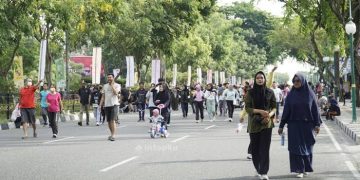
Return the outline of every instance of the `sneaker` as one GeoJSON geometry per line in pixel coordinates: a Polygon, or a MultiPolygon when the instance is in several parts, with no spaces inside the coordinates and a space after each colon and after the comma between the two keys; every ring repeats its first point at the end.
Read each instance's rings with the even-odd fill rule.
{"type": "Polygon", "coordinates": [[[168,124],[167,123],[167,127],[170,127],[172,125],[168,124]]]}
{"type": "Polygon", "coordinates": [[[304,172],[305,177],[306,176],[310,175],[310,172],[304,172]]]}
{"type": "Polygon", "coordinates": [[[110,141],[115,141],[115,138],[111,136],[109,136],[108,139],[110,141]]]}
{"type": "Polygon", "coordinates": [[[259,179],[264,180],[269,180],[269,177],[266,175],[261,175],[259,178],[259,179]]]}
{"type": "Polygon", "coordinates": [[[53,138],[57,138],[57,134],[53,134],[52,138],[53,136],[53,138]]]}
{"type": "Polygon", "coordinates": [[[82,122],[78,122],[78,125],[81,126],[82,126],[82,122]]]}
{"type": "Polygon", "coordinates": [[[248,160],[251,160],[252,159],[252,155],[250,154],[248,154],[247,157],[248,160]]]}
{"type": "Polygon", "coordinates": [[[296,176],[296,178],[303,178],[304,174],[302,173],[298,173],[296,176]]]}
{"type": "Polygon", "coordinates": [[[199,123],[199,120],[196,120],[196,123],[199,123]]]}
{"type": "Polygon", "coordinates": [[[101,124],[97,123],[96,122],[96,126],[99,126],[101,124]]]}
{"type": "Polygon", "coordinates": [[[229,118],[229,122],[232,122],[232,118],[229,118]]]}

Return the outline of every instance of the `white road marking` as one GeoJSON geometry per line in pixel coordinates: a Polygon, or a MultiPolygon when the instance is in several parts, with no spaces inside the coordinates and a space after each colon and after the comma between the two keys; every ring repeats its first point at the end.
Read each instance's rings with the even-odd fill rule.
{"type": "MultiPolygon", "coordinates": [[[[334,145],[337,150],[341,152],[342,153],[339,153],[344,156],[345,155],[347,154],[344,153],[340,151],[342,151],[342,148],[341,147],[325,123],[323,123],[323,125],[326,131],[334,145]]],[[[350,171],[351,171],[354,177],[358,179],[360,178],[360,175],[357,169],[356,169],[351,161],[345,161],[345,163],[350,171]]]]}
{"type": "Polygon", "coordinates": [[[134,160],[138,158],[138,156],[135,156],[130,158],[115,164],[106,168],[100,170],[100,172],[106,172],[114,168],[127,163],[134,160]]]}
{"type": "Polygon", "coordinates": [[[189,137],[189,135],[186,135],[186,136],[176,139],[170,142],[174,143],[185,139],[189,137]]]}
{"type": "Polygon", "coordinates": [[[217,125],[212,125],[210,126],[209,126],[203,129],[209,129],[216,126],[217,125]]]}
{"type": "Polygon", "coordinates": [[[123,128],[128,126],[126,125],[122,125],[124,126],[119,126],[116,128],[123,128]]]}
{"type": "Polygon", "coordinates": [[[68,137],[60,139],[44,142],[43,143],[43,144],[47,144],[51,143],[65,140],[74,138],[76,137],[68,137]]]}
{"type": "Polygon", "coordinates": [[[349,161],[345,161],[346,164],[349,169],[352,173],[355,178],[359,179],[360,177],[360,175],[356,168],[354,167],[353,163],[349,161]]]}
{"type": "Polygon", "coordinates": [[[337,141],[334,137],[333,135],[325,123],[323,123],[323,125],[326,131],[329,136],[335,147],[338,151],[342,151],[342,149],[338,142],[337,141]]]}

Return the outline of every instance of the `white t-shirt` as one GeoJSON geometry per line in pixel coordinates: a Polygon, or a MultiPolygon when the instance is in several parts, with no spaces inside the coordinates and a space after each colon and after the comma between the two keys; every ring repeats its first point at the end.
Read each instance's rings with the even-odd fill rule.
{"type": "Polygon", "coordinates": [[[277,88],[273,89],[272,87],[272,89],[274,93],[276,98],[276,102],[281,102],[281,99],[282,93],[281,89],[277,88]]]}
{"type": "Polygon", "coordinates": [[[109,107],[117,105],[119,105],[119,101],[118,94],[120,92],[121,88],[120,84],[114,83],[114,87],[116,91],[116,94],[114,94],[112,88],[109,84],[105,84],[103,87],[103,89],[102,94],[103,94],[105,99],[104,103],[104,107],[109,107]]]}

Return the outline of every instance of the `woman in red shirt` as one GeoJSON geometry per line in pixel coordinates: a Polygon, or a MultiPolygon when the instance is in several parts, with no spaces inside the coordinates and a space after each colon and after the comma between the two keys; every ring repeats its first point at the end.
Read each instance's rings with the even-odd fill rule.
{"type": "Polygon", "coordinates": [[[56,138],[58,133],[58,128],[56,120],[56,117],[57,113],[62,111],[62,104],[61,97],[60,93],[56,92],[56,88],[55,85],[51,85],[50,88],[50,92],[46,97],[48,105],[48,113],[50,126],[52,129],[53,134],[53,138],[56,138]]]}

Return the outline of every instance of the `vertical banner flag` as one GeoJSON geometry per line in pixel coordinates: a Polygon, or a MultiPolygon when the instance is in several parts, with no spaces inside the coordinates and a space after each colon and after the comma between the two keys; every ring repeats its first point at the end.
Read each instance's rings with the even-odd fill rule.
{"type": "Polygon", "coordinates": [[[101,47],[95,47],[94,49],[93,47],[92,64],[92,84],[100,84],[100,79],[101,67],[102,51],[101,47]]]}
{"type": "Polygon", "coordinates": [[[160,60],[156,59],[154,60],[152,60],[152,70],[151,83],[157,84],[158,82],[159,77],[160,79],[160,71],[161,73],[160,69],[161,63],[160,65],[160,60]]]}
{"type": "Polygon", "coordinates": [[[173,67],[173,81],[172,85],[175,87],[176,87],[177,73],[177,64],[174,64],[173,67]]]}
{"type": "Polygon", "coordinates": [[[191,73],[192,75],[191,70],[191,66],[188,66],[188,77],[187,86],[190,86],[191,84],[191,73]]]}
{"type": "Polygon", "coordinates": [[[241,77],[238,77],[238,83],[239,85],[242,84],[242,80],[241,77]]]}
{"type": "Polygon", "coordinates": [[[201,68],[197,68],[197,83],[203,84],[202,83],[202,73],[201,68]]]}
{"type": "Polygon", "coordinates": [[[208,70],[207,73],[207,84],[212,83],[212,70],[208,70]]]}
{"type": "Polygon", "coordinates": [[[236,76],[232,76],[231,79],[232,84],[235,85],[236,85],[236,76]]]}
{"type": "Polygon", "coordinates": [[[46,58],[46,53],[47,41],[45,40],[41,40],[40,53],[39,65],[38,72],[38,80],[44,80],[45,76],[45,72],[46,58]]]}
{"type": "Polygon", "coordinates": [[[66,84],[65,70],[64,59],[60,58],[60,59],[55,60],[56,70],[56,82],[57,88],[65,88],[66,84]]]}
{"type": "Polygon", "coordinates": [[[220,72],[220,80],[221,84],[224,84],[225,82],[225,73],[224,72],[220,72]]]}
{"type": "Polygon", "coordinates": [[[127,68],[126,85],[126,87],[133,87],[134,85],[135,78],[134,75],[135,77],[134,68],[134,57],[132,56],[126,56],[127,68]]]}
{"type": "Polygon", "coordinates": [[[117,77],[120,72],[120,69],[113,69],[114,78],[115,77],[117,77]]]}
{"type": "Polygon", "coordinates": [[[215,71],[214,73],[215,79],[215,85],[218,85],[219,83],[219,71],[215,71]]]}
{"type": "Polygon", "coordinates": [[[24,86],[23,68],[23,61],[22,56],[15,56],[14,59],[13,65],[14,79],[14,83],[16,87],[16,88],[20,88],[24,86]]]}

